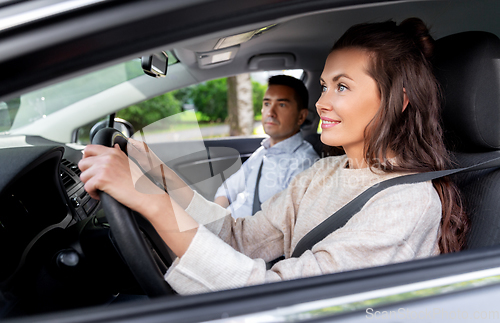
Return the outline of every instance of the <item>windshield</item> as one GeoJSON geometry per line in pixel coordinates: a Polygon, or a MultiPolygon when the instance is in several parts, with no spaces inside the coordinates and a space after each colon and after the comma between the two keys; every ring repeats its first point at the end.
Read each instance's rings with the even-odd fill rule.
{"type": "Polygon", "coordinates": [[[139,58],[123,63],[60,83],[43,88],[23,95],[5,102],[0,102],[0,132],[5,133],[9,131],[29,124],[48,115],[66,107],[87,97],[94,95],[119,84],[139,76],[144,75],[139,58]]]}
{"type": "MultiPolygon", "coordinates": [[[[97,94],[115,86],[140,76],[144,75],[141,65],[140,59],[133,59],[133,60],[122,63],[53,85],[34,91],[30,92],[4,102],[0,102],[0,134],[9,134],[9,131],[28,125],[51,114],[69,106],[86,98],[97,94]]],[[[177,62],[176,57],[169,52],[169,56],[168,66],[177,62]]]]}

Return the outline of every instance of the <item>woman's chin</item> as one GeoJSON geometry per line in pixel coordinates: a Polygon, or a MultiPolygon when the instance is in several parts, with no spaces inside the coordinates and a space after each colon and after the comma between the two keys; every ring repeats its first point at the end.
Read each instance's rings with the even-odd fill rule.
{"type": "Polygon", "coordinates": [[[337,147],[341,147],[342,145],[342,143],[336,138],[332,138],[332,136],[325,135],[324,131],[323,133],[321,133],[320,139],[322,143],[328,146],[337,147]]]}

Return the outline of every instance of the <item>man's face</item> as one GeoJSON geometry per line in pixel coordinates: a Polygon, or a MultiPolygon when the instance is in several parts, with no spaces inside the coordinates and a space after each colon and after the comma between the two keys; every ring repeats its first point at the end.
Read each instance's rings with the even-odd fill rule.
{"type": "Polygon", "coordinates": [[[298,132],[308,113],[307,109],[304,109],[299,112],[297,107],[297,103],[295,99],[295,93],[293,89],[284,85],[270,85],[267,90],[264,96],[262,110],[262,122],[264,130],[270,137],[271,141],[271,146],[292,136],[298,132]]]}

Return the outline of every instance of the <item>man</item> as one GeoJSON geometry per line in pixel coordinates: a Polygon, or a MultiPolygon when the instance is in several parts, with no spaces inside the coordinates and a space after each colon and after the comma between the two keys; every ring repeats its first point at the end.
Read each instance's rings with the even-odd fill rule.
{"type": "Polygon", "coordinates": [[[294,176],[311,166],[317,160],[318,156],[312,146],[307,142],[303,140],[300,129],[308,114],[308,92],[302,81],[287,75],[278,75],[270,78],[268,82],[268,88],[264,96],[262,110],[262,122],[264,130],[269,137],[262,141],[260,148],[256,150],[237,172],[227,179],[216,192],[215,203],[230,209],[231,213],[234,218],[250,216],[260,210],[260,205],[272,196],[286,188],[294,176]]]}

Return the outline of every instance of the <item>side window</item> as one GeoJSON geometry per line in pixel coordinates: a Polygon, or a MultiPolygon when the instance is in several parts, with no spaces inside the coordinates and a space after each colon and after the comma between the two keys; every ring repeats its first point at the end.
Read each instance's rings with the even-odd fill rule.
{"type": "Polygon", "coordinates": [[[130,122],[137,132],[141,130],[149,137],[154,134],[158,136],[163,135],[164,141],[174,141],[196,139],[205,139],[225,137],[232,135],[249,135],[262,133],[260,126],[260,113],[263,97],[266,90],[266,82],[259,81],[247,74],[212,80],[169,92],[162,95],[118,111],[117,116],[130,122]],[[237,129],[243,127],[231,121],[237,112],[250,118],[250,129],[237,129]],[[234,108],[234,102],[238,102],[240,106],[234,108]]]}
{"type": "MultiPolygon", "coordinates": [[[[231,136],[264,135],[260,121],[262,102],[267,86],[267,80],[270,76],[278,74],[288,74],[300,78],[303,70],[292,70],[290,71],[274,71],[245,74],[212,80],[169,92],[123,109],[117,112],[116,116],[131,123],[137,134],[141,132],[149,137],[156,137],[163,141],[177,141],[218,138],[231,136]],[[247,118],[247,123],[234,121],[247,118]]],[[[97,121],[79,128],[77,139],[80,144],[88,144],[88,132],[97,121]]]]}

